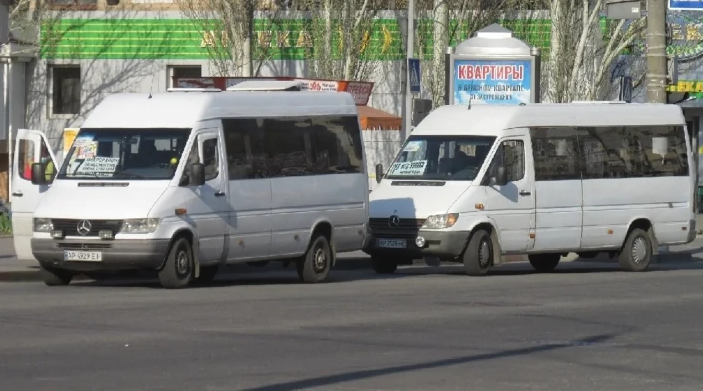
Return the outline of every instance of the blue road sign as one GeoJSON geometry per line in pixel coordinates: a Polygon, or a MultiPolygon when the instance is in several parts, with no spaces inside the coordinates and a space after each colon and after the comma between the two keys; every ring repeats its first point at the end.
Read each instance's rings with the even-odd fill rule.
{"type": "Polygon", "coordinates": [[[703,11],[703,0],[668,0],[668,9],[673,10],[678,10],[699,11],[703,11]]]}
{"type": "Polygon", "coordinates": [[[420,60],[415,58],[408,58],[409,85],[410,93],[413,94],[419,94],[421,91],[421,75],[420,60]]]}

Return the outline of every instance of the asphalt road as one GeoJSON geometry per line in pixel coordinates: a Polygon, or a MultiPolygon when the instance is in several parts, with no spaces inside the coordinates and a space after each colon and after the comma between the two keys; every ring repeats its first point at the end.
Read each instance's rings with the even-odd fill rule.
{"type": "Polygon", "coordinates": [[[620,272],[615,265],[563,263],[555,274],[535,275],[527,264],[501,266],[484,279],[463,276],[459,267],[404,267],[396,276],[380,278],[368,271],[337,271],[332,282],[316,285],[299,285],[293,271],[248,274],[207,287],[176,291],[161,290],[155,282],[74,283],[68,287],[50,288],[40,283],[0,283],[0,390],[180,390],[495,390],[678,390],[700,390],[703,384],[703,310],[703,267],[698,263],[654,266],[652,271],[638,274],[620,272]]]}

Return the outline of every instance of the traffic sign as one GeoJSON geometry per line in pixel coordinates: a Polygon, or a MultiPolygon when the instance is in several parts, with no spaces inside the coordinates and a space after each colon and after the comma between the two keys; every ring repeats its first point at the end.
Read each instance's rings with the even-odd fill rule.
{"type": "Polygon", "coordinates": [[[421,73],[420,60],[415,58],[408,58],[409,87],[410,93],[413,94],[419,94],[421,91],[421,73]]]}
{"type": "Polygon", "coordinates": [[[703,11],[703,0],[668,0],[668,9],[673,10],[701,11],[703,11]]]}

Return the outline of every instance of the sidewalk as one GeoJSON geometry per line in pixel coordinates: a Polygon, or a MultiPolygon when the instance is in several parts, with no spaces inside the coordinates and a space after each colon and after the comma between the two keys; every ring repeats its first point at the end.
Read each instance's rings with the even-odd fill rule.
{"type": "MultiPolygon", "coordinates": [[[[15,281],[39,281],[39,265],[33,261],[20,261],[15,256],[12,238],[0,237],[0,282],[15,281]]],[[[685,245],[671,246],[667,252],[665,248],[660,249],[661,253],[652,260],[652,264],[670,264],[690,262],[703,262],[703,237],[698,236],[693,242],[685,245]]],[[[335,270],[372,270],[370,259],[367,255],[361,252],[340,254],[335,270]]],[[[294,270],[293,264],[286,269],[278,262],[271,262],[263,267],[252,267],[245,264],[227,266],[225,273],[234,274],[281,270],[294,270]]],[[[580,259],[575,253],[571,253],[567,256],[562,258],[562,262],[605,263],[616,263],[617,259],[611,259],[604,255],[591,259],[580,259]]],[[[527,256],[517,255],[519,256],[504,256],[504,262],[508,263],[527,262],[527,256]]],[[[414,260],[413,266],[423,266],[427,264],[424,260],[414,260]]],[[[83,280],[82,276],[76,280],[83,280]]]]}

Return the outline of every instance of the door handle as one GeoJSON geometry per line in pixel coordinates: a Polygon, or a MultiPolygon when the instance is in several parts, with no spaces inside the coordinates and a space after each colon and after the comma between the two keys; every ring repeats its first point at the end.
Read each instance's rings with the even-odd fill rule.
{"type": "Polygon", "coordinates": [[[22,197],[23,195],[23,193],[21,192],[14,192],[13,191],[12,196],[18,197],[22,197]]]}
{"type": "Polygon", "coordinates": [[[219,197],[224,196],[225,196],[226,193],[222,191],[219,191],[215,193],[215,196],[219,197]]]}
{"type": "Polygon", "coordinates": [[[525,196],[531,195],[531,192],[526,190],[521,190],[518,195],[525,196]]]}

